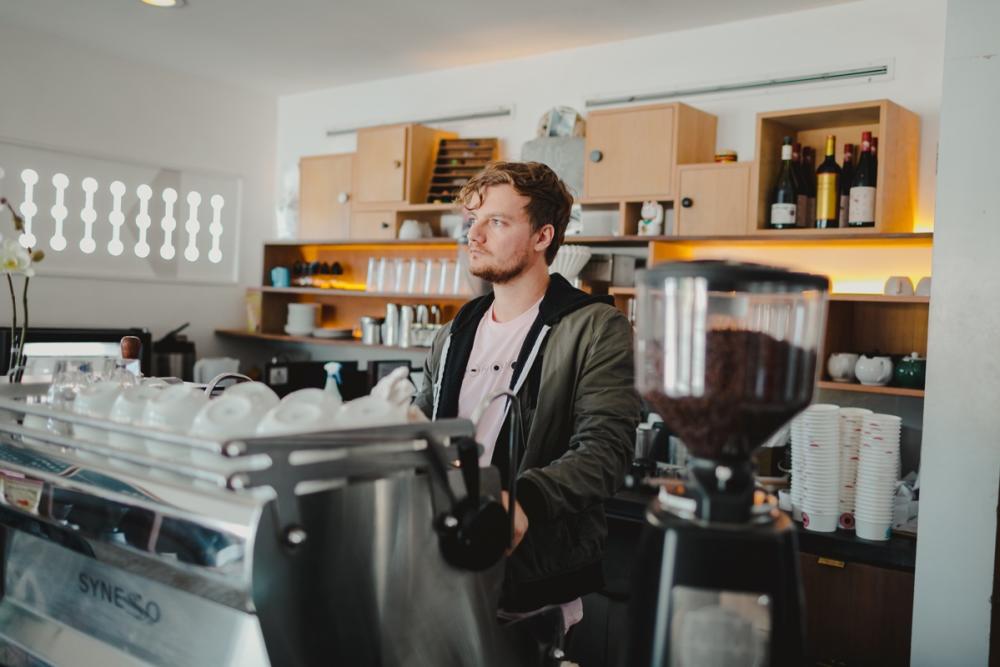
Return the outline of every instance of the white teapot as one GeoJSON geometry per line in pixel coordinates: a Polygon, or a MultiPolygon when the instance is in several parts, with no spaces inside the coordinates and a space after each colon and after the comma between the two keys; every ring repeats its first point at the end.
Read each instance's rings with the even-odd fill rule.
{"type": "Polygon", "coordinates": [[[887,385],[892,377],[893,369],[893,365],[889,356],[876,356],[870,357],[866,355],[862,355],[858,360],[855,366],[855,374],[857,378],[863,385],[874,386],[882,386],[887,385]]]}
{"type": "Polygon", "coordinates": [[[858,354],[850,353],[835,353],[830,355],[827,365],[827,369],[831,379],[835,382],[851,382],[855,381],[855,369],[859,356],[858,354]]]}

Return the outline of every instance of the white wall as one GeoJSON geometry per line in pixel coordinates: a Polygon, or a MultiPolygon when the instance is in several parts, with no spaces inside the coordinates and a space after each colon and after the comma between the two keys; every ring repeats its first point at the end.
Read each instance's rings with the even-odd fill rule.
{"type": "Polygon", "coordinates": [[[534,137],[539,118],[550,107],[564,103],[582,111],[586,97],[624,92],[667,90],[682,86],[758,79],[763,76],[813,72],[861,65],[888,58],[894,59],[896,73],[891,81],[876,83],[843,82],[720,96],[697,96],[684,101],[719,116],[718,146],[734,148],[745,161],[753,158],[756,112],[769,110],[888,97],[922,116],[919,221],[930,222],[934,208],[934,176],[944,27],[945,0],[867,0],[838,6],[649,37],[510,61],[379,81],[284,97],[279,100],[278,160],[282,174],[294,173],[299,156],[354,150],[354,135],[326,138],[326,129],[398,121],[504,105],[515,105],[515,118],[461,123],[449,127],[467,136],[500,136],[506,143],[508,157],[518,157],[522,143],[534,137]]]}
{"type": "Polygon", "coordinates": [[[1000,472],[1000,365],[997,349],[1000,309],[996,305],[1000,287],[996,258],[1000,243],[1000,211],[993,172],[1000,141],[996,110],[1000,105],[1000,4],[993,0],[950,0],[948,8],[943,94],[937,218],[934,244],[933,283],[928,352],[928,388],[925,403],[923,467],[912,642],[912,665],[987,665],[1000,472]]]}
{"type": "MultiPolygon", "coordinates": [[[[271,97],[83,50],[62,40],[0,25],[0,137],[84,154],[104,156],[145,164],[235,174],[243,179],[242,224],[240,240],[240,284],[261,284],[262,239],[274,236],[273,190],[275,157],[276,100],[271,97]]],[[[214,328],[241,326],[245,320],[242,286],[201,286],[45,277],[43,263],[31,286],[31,323],[40,326],[146,326],[156,335],[188,320],[200,354],[219,352],[219,342],[211,333],[214,328]]],[[[0,299],[0,322],[9,321],[8,299],[0,299]]],[[[1,217],[0,233],[11,234],[7,217],[1,217]]]]}

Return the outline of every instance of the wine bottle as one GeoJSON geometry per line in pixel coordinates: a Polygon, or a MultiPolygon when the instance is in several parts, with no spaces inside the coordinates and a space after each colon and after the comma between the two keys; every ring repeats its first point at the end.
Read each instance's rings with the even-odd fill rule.
{"type": "Polygon", "coordinates": [[[785,136],[783,142],[781,153],[782,163],[775,186],[772,198],[770,226],[776,229],[782,229],[796,226],[797,191],[792,160],[792,138],[785,136]]]}
{"type": "Polygon", "coordinates": [[[878,156],[878,137],[872,137],[871,144],[871,148],[872,158],[874,166],[873,177],[873,185],[877,187],[878,156]]]}
{"type": "Polygon", "coordinates": [[[870,132],[862,132],[861,152],[850,190],[850,198],[848,224],[853,227],[873,227],[875,223],[875,195],[876,191],[875,180],[876,167],[872,150],[872,138],[870,132]]]}
{"type": "Polygon", "coordinates": [[[840,184],[839,211],[839,226],[844,227],[848,226],[849,197],[854,175],[854,145],[848,143],[844,145],[844,153],[843,164],[841,168],[840,184]]]}
{"type": "Polygon", "coordinates": [[[795,179],[797,196],[796,199],[796,227],[802,227],[807,226],[808,197],[805,184],[806,180],[803,176],[803,163],[800,143],[794,142],[792,148],[792,157],[793,175],[795,179]]]}
{"type": "Polygon", "coordinates": [[[825,158],[818,168],[817,173],[816,217],[815,228],[836,228],[839,223],[838,207],[840,190],[839,183],[841,171],[835,160],[835,136],[827,135],[825,145],[825,158]]]}
{"type": "Polygon", "coordinates": [[[806,205],[805,226],[809,227],[813,225],[816,219],[817,197],[817,183],[815,173],[815,150],[808,146],[803,148],[803,167],[802,171],[804,182],[803,186],[806,191],[806,205]]]}

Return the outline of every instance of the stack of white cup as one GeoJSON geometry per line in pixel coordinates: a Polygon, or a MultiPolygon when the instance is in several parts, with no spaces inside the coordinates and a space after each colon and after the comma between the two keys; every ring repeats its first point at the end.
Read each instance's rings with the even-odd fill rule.
{"type": "Polygon", "coordinates": [[[838,526],[843,529],[854,530],[854,516],[857,474],[863,422],[863,417],[873,414],[871,410],[860,408],[841,408],[839,416],[840,430],[839,434],[840,446],[840,486],[838,526]]]}
{"type": "Polygon", "coordinates": [[[792,507],[793,520],[801,522],[802,518],[801,513],[805,500],[807,483],[806,452],[809,442],[802,414],[792,420],[790,427],[791,435],[791,487],[790,492],[792,507]]]}
{"type": "Polygon", "coordinates": [[[830,404],[813,404],[801,416],[808,443],[805,453],[807,483],[802,515],[803,527],[816,532],[832,532],[836,530],[839,516],[840,468],[839,439],[839,406],[830,404]]]}
{"type": "Polygon", "coordinates": [[[315,303],[289,303],[287,309],[287,321],[285,326],[285,330],[289,335],[304,336],[311,335],[317,325],[317,321],[320,305],[315,303]]]}
{"type": "Polygon", "coordinates": [[[859,537],[872,540],[887,540],[891,533],[894,492],[900,469],[900,445],[901,419],[895,415],[871,414],[863,417],[855,503],[855,514],[856,532],[859,537]]]}

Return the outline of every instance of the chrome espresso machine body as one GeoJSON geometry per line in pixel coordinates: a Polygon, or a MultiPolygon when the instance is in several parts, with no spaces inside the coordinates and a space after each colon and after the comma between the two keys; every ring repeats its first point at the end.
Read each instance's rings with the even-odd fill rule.
{"type": "MultiPolygon", "coordinates": [[[[7,385],[0,388],[0,545],[3,553],[0,607],[0,663],[7,665],[199,665],[252,667],[258,665],[484,665],[545,664],[540,646],[496,625],[495,616],[503,571],[502,562],[477,570],[452,566],[445,558],[435,521],[455,525],[453,508],[467,499],[465,485],[478,483],[447,465],[455,456],[455,438],[473,435],[472,423],[458,420],[221,443],[114,424],[57,411],[37,402],[45,393],[45,385],[7,385]],[[21,425],[24,415],[71,424],[98,434],[92,441],[21,425]],[[95,444],[109,430],[157,444],[158,456],[95,444]]],[[[497,497],[501,486],[495,469],[486,469],[481,486],[497,497]]]]}

